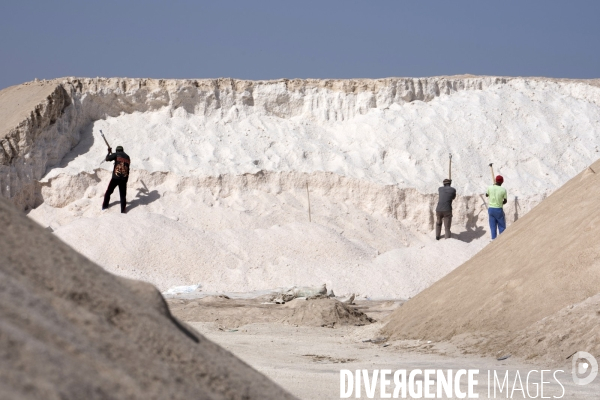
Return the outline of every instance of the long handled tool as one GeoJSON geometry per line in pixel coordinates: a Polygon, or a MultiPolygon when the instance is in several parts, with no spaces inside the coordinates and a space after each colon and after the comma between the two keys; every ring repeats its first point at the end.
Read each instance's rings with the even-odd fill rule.
{"type": "MultiPolygon", "coordinates": [[[[100,133],[106,144],[109,150],[110,148],[111,150],[111,147],[107,141],[107,140],[102,131],[101,129],[100,132],[100,133]]],[[[103,159],[100,164],[101,165],[105,160],[103,159]]]]}
{"type": "Polygon", "coordinates": [[[453,154],[449,153],[449,180],[452,180],[451,168],[452,164],[452,155],[453,154]]]}
{"type": "Polygon", "coordinates": [[[106,144],[109,149],[111,148],[111,147],[107,141],[107,140],[102,131],[101,129],[100,132],[100,133],[106,144]]]}
{"type": "Polygon", "coordinates": [[[493,163],[490,163],[489,165],[491,169],[492,180],[492,184],[495,184],[495,177],[493,169],[493,163]]]}

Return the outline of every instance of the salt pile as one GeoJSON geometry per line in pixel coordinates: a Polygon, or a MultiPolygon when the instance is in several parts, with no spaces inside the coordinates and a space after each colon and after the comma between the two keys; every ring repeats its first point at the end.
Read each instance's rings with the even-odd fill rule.
{"type": "Polygon", "coordinates": [[[200,283],[205,291],[248,291],[297,285],[311,286],[325,283],[338,294],[356,293],[375,298],[414,296],[472,256],[488,243],[486,208],[481,196],[489,182],[489,161],[505,178],[510,197],[506,210],[510,222],[526,214],[538,202],[595,159],[600,141],[600,88],[588,82],[486,77],[442,77],[438,78],[331,81],[181,81],[118,79],[66,79],[59,84],[70,96],[57,123],[48,126],[26,150],[41,157],[17,157],[10,163],[15,176],[3,193],[24,207],[38,207],[28,214],[78,250],[113,273],[155,283],[160,289],[200,283]],[[101,164],[106,147],[97,134],[102,130],[132,157],[134,170],[129,183],[130,212],[126,216],[98,210],[108,180],[110,164],[101,164]],[[453,178],[460,197],[455,202],[454,232],[459,240],[435,242],[432,234],[437,188],[447,173],[448,152],[453,154],[453,178]],[[25,185],[27,174],[42,181],[33,188],[25,185]],[[308,222],[307,182],[311,200],[312,222],[308,222]]]}

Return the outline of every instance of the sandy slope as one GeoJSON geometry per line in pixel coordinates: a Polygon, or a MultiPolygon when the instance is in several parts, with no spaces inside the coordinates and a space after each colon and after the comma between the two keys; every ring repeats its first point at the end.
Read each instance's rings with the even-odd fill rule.
{"type": "Polygon", "coordinates": [[[600,355],[600,333],[598,327],[598,320],[600,316],[600,293],[579,303],[570,305],[551,315],[542,319],[522,330],[510,338],[508,343],[500,338],[500,344],[493,340],[485,344],[485,348],[494,349],[503,346],[506,352],[517,355],[529,360],[544,361],[566,360],[576,351],[586,351],[596,356],[600,355]]]}
{"type": "Polygon", "coordinates": [[[0,91],[0,138],[4,139],[8,135],[10,130],[18,126],[32,114],[35,114],[36,107],[52,94],[56,89],[56,83],[47,81],[33,82],[27,85],[19,85],[6,88],[0,91]]]}
{"type": "Polygon", "coordinates": [[[600,190],[600,160],[571,180],[516,223],[494,242],[467,262],[408,302],[394,314],[383,332],[397,338],[447,339],[460,334],[484,334],[495,339],[491,344],[485,343],[486,350],[503,349],[509,343],[514,352],[533,359],[543,357],[558,362],[578,350],[594,351],[596,356],[600,355],[600,336],[595,326],[598,316],[591,312],[593,305],[584,301],[600,292],[600,245],[597,239],[600,229],[599,218],[596,211],[600,190]],[[568,317],[574,304],[581,313],[581,319],[568,317]],[[585,328],[592,328],[595,332],[588,334],[585,328]]]}
{"type": "Polygon", "coordinates": [[[181,399],[200,398],[204,399],[293,398],[276,385],[241,361],[172,317],[164,300],[152,285],[113,276],[80,255],[20,213],[4,199],[0,199],[0,223],[3,227],[0,241],[0,396],[4,399],[120,399],[181,399]]]}

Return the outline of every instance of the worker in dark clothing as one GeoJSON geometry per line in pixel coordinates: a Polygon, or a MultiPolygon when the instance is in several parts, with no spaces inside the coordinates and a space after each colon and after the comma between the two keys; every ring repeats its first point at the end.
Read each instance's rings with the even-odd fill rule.
{"type": "Polygon", "coordinates": [[[102,210],[108,209],[110,197],[114,191],[115,187],[119,187],[121,209],[121,213],[126,213],[126,200],[127,182],[129,177],[130,167],[130,158],[123,150],[123,146],[116,146],[116,153],[112,153],[112,149],[108,147],[108,154],[105,159],[107,161],[114,161],[114,166],[111,180],[105,194],[102,206],[102,210]]]}
{"type": "Polygon", "coordinates": [[[456,196],[456,189],[450,186],[452,181],[449,179],[444,179],[443,184],[445,186],[438,188],[439,195],[439,199],[436,210],[436,215],[437,219],[436,224],[436,240],[440,240],[442,221],[443,221],[445,228],[445,238],[448,239],[452,236],[450,230],[452,218],[452,203],[456,196]]]}

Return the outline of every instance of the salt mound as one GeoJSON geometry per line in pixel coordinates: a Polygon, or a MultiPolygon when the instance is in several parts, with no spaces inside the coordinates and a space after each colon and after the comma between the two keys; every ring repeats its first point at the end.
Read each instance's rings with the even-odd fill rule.
{"type": "MultiPolygon", "coordinates": [[[[230,208],[224,204],[212,207],[179,206],[186,197],[172,197],[143,209],[137,207],[124,216],[117,212],[102,213],[92,204],[75,212],[80,216],[64,226],[51,224],[54,234],[91,259],[100,262],[108,271],[134,279],[150,281],[163,290],[188,283],[200,282],[205,292],[243,292],[293,286],[312,286],[323,283],[340,295],[356,292],[374,298],[407,298],[413,296],[466,260],[486,243],[481,241],[466,243],[456,239],[437,243],[432,237],[419,238],[391,217],[374,216],[354,207],[337,207],[329,198],[313,195],[313,222],[309,223],[297,193],[285,192],[274,201],[284,203],[283,210],[261,210],[268,201],[261,202],[261,193],[254,192],[254,196],[232,196],[223,202],[230,200],[236,205],[230,208]],[[248,203],[254,204],[255,216],[248,212],[231,210],[239,205],[246,210],[248,203]]],[[[32,214],[37,220],[44,207],[32,214]]]]}
{"type": "Polygon", "coordinates": [[[410,298],[472,256],[487,243],[486,201],[481,195],[489,181],[488,162],[495,162],[495,172],[505,175],[510,198],[505,208],[509,224],[527,213],[537,203],[597,157],[600,134],[600,89],[590,81],[467,76],[368,80],[287,80],[250,82],[229,79],[207,80],[98,79],[67,78],[46,83],[55,89],[46,97],[36,91],[36,83],[10,89],[10,99],[23,92],[38,93],[40,104],[19,126],[0,132],[0,193],[24,209],[35,208],[28,215],[109,271],[153,283],[162,289],[200,284],[205,291],[247,291],[325,283],[338,294],[358,293],[375,298],[410,298]],[[133,159],[127,219],[98,209],[108,181],[110,164],[101,163],[106,149],[98,134],[101,128],[114,145],[122,144],[133,159]],[[453,153],[454,179],[458,192],[453,219],[455,239],[439,243],[432,239],[437,186],[447,174],[448,153],[453,153]],[[307,186],[310,193],[312,216],[309,224],[307,186]],[[118,225],[123,237],[115,237],[114,226],[118,225]]]}
{"type": "Polygon", "coordinates": [[[327,327],[333,327],[343,325],[365,325],[375,321],[359,310],[334,299],[324,298],[317,299],[297,299],[285,304],[283,307],[292,308],[293,312],[291,316],[285,318],[283,322],[293,325],[327,327]]]}
{"type": "MultiPolygon", "coordinates": [[[[571,311],[570,306],[583,302],[600,292],[600,222],[596,212],[600,189],[600,161],[597,161],[558,190],[513,225],[496,240],[471,259],[395,311],[383,331],[394,338],[407,338],[437,340],[449,339],[460,334],[476,334],[498,339],[486,344],[485,351],[502,350],[509,346],[517,353],[533,358],[541,357],[557,361],[569,351],[598,350],[600,339],[596,334],[587,335],[585,330],[578,331],[576,327],[592,326],[590,319],[562,318],[571,311]],[[534,345],[531,341],[539,339],[539,345],[534,345]],[[553,340],[555,334],[560,335],[560,340],[553,340]]],[[[587,310],[596,302],[591,301],[575,308],[587,310]]],[[[588,310],[581,315],[594,315],[588,310]]]]}
{"type": "MultiPolygon", "coordinates": [[[[295,171],[309,173],[324,171],[381,185],[397,185],[402,188],[413,188],[422,193],[435,193],[438,185],[447,175],[448,153],[453,153],[454,177],[462,195],[479,194],[489,183],[489,162],[495,162],[497,172],[505,175],[512,188],[511,195],[523,198],[550,193],[597,157],[596,149],[600,142],[594,132],[600,131],[600,88],[584,84],[515,78],[502,82],[481,77],[476,79],[489,85],[483,90],[460,90],[432,97],[426,101],[406,101],[393,95],[394,82],[389,82],[387,86],[358,94],[352,92],[313,88],[307,81],[302,92],[278,82],[256,84],[252,105],[222,97],[221,111],[216,113],[209,109],[210,103],[204,91],[188,89],[195,97],[179,107],[172,105],[143,112],[135,111],[96,120],[82,132],[79,148],[45,176],[45,180],[64,174],[74,176],[83,172],[94,173],[105,150],[105,144],[99,137],[99,129],[124,146],[132,157],[134,168],[150,172],[167,172],[179,177],[239,175],[261,171],[295,171]],[[275,110],[268,106],[274,101],[283,110],[275,110]],[[363,103],[362,97],[371,97],[375,101],[363,103]]],[[[125,98],[134,94],[116,92],[116,96],[125,98]]],[[[90,88],[87,96],[100,96],[90,88]]],[[[430,85],[441,78],[428,78],[430,85]]],[[[223,97],[234,95],[221,90],[223,97]]]]}
{"type": "Polygon", "coordinates": [[[164,300],[152,285],[112,276],[77,253],[9,205],[5,199],[0,199],[0,283],[0,399],[39,399],[43,398],[80,399],[126,398],[131,399],[180,399],[203,398],[236,399],[293,398],[279,387],[238,359],[173,318],[164,300]]]}

